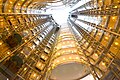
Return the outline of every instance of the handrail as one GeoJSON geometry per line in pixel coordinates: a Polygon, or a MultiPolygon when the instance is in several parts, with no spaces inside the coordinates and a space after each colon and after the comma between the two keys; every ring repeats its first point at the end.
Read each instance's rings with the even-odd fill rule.
{"type": "Polygon", "coordinates": [[[2,16],[7,15],[36,15],[47,16],[51,16],[53,14],[47,14],[35,13],[0,13],[0,16],[4,15],[2,16]]]}

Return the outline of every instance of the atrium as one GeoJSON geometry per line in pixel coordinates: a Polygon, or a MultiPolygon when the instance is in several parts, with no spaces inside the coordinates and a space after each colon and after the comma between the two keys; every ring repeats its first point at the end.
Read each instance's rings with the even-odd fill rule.
{"type": "Polygon", "coordinates": [[[120,80],[120,0],[0,0],[0,80],[120,80]]]}

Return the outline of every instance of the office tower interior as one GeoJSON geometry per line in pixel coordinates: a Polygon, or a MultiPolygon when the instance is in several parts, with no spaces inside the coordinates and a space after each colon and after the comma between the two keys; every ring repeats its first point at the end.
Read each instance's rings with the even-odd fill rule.
{"type": "Polygon", "coordinates": [[[0,80],[120,80],[120,0],[0,0],[0,80]],[[55,12],[55,11],[60,9],[62,14],[55,12]],[[54,17],[55,14],[57,18],[54,17]]]}

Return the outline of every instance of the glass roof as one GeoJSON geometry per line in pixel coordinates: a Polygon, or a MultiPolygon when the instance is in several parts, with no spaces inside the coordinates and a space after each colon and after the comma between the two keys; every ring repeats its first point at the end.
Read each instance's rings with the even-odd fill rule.
{"type": "Polygon", "coordinates": [[[51,14],[52,14],[53,17],[56,22],[60,25],[65,24],[63,23],[67,23],[67,20],[69,16],[69,12],[70,12],[74,9],[78,7],[84,3],[86,2],[79,1],[76,5],[72,7],[70,6],[62,5],[63,3],[62,2],[52,3],[48,3],[48,5],[52,5],[47,7],[48,9],[47,8],[45,12],[42,13],[51,14]]]}

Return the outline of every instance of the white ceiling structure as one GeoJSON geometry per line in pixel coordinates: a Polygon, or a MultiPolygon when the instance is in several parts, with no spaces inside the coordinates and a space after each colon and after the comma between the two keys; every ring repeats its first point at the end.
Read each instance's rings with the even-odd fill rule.
{"type": "Polygon", "coordinates": [[[76,63],[68,63],[66,64],[60,65],[56,67],[56,68],[52,70],[51,77],[50,78],[54,80],[75,80],[87,75],[89,72],[89,67],[84,64],[76,63]]]}

